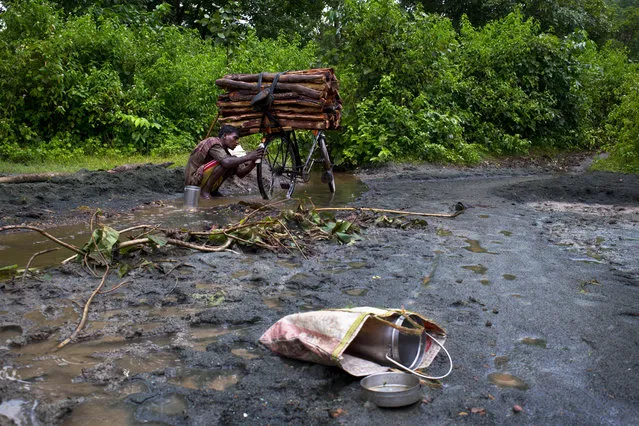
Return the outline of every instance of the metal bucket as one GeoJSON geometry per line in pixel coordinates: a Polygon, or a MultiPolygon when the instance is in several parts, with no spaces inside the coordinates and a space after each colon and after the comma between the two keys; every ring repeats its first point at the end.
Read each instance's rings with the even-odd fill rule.
{"type": "MultiPolygon", "coordinates": [[[[370,317],[364,324],[356,337],[349,346],[346,352],[377,363],[381,365],[387,365],[392,366],[387,356],[409,369],[417,369],[423,361],[427,340],[427,336],[423,333],[416,335],[403,333],[396,329],[370,317]]],[[[408,328],[415,328],[404,316],[400,316],[393,323],[408,328]]],[[[418,317],[411,317],[415,322],[420,323],[418,317]]]]}
{"type": "Polygon", "coordinates": [[[198,206],[200,191],[200,187],[196,186],[186,186],[184,189],[184,207],[189,208],[194,208],[198,206]]]}

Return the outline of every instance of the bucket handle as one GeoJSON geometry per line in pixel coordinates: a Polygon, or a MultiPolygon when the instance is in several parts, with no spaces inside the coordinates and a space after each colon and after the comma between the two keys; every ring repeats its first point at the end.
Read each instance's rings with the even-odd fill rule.
{"type": "Polygon", "coordinates": [[[407,367],[391,358],[387,353],[386,355],[386,359],[396,366],[404,370],[409,372],[414,375],[425,379],[434,380],[442,379],[448,376],[452,372],[453,366],[452,358],[447,350],[444,345],[428,333],[426,331],[422,332],[429,337],[438,345],[439,345],[446,355],[449,361],[450,366],[448,371],[444,375],[440,376],[427,376],[407,367]]]}

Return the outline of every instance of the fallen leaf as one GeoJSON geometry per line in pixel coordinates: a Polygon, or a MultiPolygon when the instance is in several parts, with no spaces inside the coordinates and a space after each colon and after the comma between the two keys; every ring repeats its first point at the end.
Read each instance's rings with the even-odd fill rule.
{"type": "Polygon", "coordinates": [[[463,411],[458,414],[460,416],[466,416],[470,415],[466,412],[463,411]]]}
{"type": "Polygon", "coordinates": [[[480,407],[474,407],[469,411],[474,414],[485,415],[486,413],[485,409],[480,407]]]}
{"type": "Polygon", "coordinates": [[[492,400],[495,400],[495,397],[493,395],[489,394],[488,393],[488,398],[492,400]]]}
{"type": "Polygon", "coordinates": [[[523,408],[519,405],[514,405],[513,408],[512,408],[515,413],[518,413],[523,411],[523,408]]]}
{"type": "Polygon", "coordinates": [[[341,408],[336,408],[338,409],[331,410],[329,413],[329,415],[333,418],[337,418],[347,413],[345,410],[341,408]]]}

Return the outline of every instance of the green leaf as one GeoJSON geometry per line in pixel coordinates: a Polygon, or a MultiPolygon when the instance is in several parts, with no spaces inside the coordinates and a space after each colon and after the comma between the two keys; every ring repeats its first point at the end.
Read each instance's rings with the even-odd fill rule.
{"type": "Polygon", "coordinates": [[[157,235],[148,235],[148,239],[157,247],[162,247],[166,245],[167,243],[167,239],[161,236],[157,235]]]}
{"type": "Polygon", "coordinates": [[[126,264],[121,264],[118,270],[119,279],[120,278],[121,278],[128,274],[132,268],[131,267],[130,265],[125,263],[126,264]]]}

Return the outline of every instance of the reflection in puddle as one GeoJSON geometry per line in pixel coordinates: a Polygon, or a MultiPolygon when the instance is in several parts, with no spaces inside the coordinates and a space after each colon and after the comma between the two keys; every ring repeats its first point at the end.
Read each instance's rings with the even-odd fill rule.
{"type": "Polygon", "coordinates": [[[498,356],[494,358],[494,363],[495,367],[500,369],[504,367],[509,361],[509,357],[507,356],[498,356]]]}
{"type": "Polygon", "coordinates": [[[490,382],[500,387],[505,387],[518,389],[523,390],[527,390],[529,386],[525,382],[519,378],[515,376],[509,374],[503,373],[492,373],[488,375],[489,382],[490,382]]]}
{"type": "Polygon", "coordinates": [[[270,309],[277,310],[281,310],[282,306],[281,305],[281,301],[279,297],[263,297],[262,299],[265,305],[270,309]]]}
{"type": "Polygon", "coordinates": [[[52,308],[50,312],[33,311],[26,313],[23,317],[27,320],[33,322],[38,326],[51,326],[53,327],[62,325],[68,322],[77,321],[79,316],[75,311],[69,300],[60,300],[59,303],[58,308],[52,308]]]}
{"type": "Polygon", "coordinates": [[[94,426],[109,425],[127,425],[135,423],[132,409],[121,403],[110,403],[102,398],[96,398],[85,402],[73,408],[71,412],[64,420],[61,426],[81,426],[90,425],[94,426]]]}
{"type": "Polygon", "coordinates": [[[23,400],[17,399],[10,400],[5,400],[0,403],[0,415],[10,420],[5,424],[14,424],[18,425],[27,424],[23,411],[23,407],[27,402],[23,400]]]}
{"type": "Polygon", "coordinates": [[[526,337],[521,339],[521,343],[528,345],[533,346],[544,348],[547,348],[547,343],[545,339],[526,337]]]}
{"type": "Polygon", "coordinates": [[[232,353],[237,356],[246,360],[258,359],[260,356],[244,348],[236,348],[231,350],[231,354],[232,353]]]}
{"type": "Polygon", "coordinates": [[[186,404],[182,396],[172,394],[174,395],[163,396],[159,396],[151,399],[144,403],[144,407],[152,412],[165,416],[173,416],[181,414],[186,410],[186,404]]]}
{"type": "Polygon", "coordinates": [[[10,324],[0,326],[0,344],[1,344],[10,339],[20,336],[22,333],[22,328],[18,325],[10,324]]]}
{"type": "Polygon", "coordinates": [[[297,268],[301,266],[302,265],[298,263],[285,260],[278,260],[276,263],[280,266],[287,267],[285,268],[293,269],[297,268]]]}
{"type": "Polygon", "coordinates": [[[492,252],[487,251],[485,248],[481,247],[480,242],[477,240],[467,239],[464,241],[470,245],[466,247],[463,248],[474,253],[499,254],[498,253],[492,252]]]}
{"type": "Polygon", "coordinates": [[[470,265],[462,266],[463,270],[464,269],[470,270],[477,274],[484,274],[487,272],[488,268],[483,265],[479,264],[477,265],[470,265]]]}
{"type": "Polygon", "coordinates": [[[353,288],[355,289],[351,289],[345,290],[341,293],[346,294],[352,296],[365,296],[368,292],[370,290],[363,288],[353,288]]]}
{"type": "Polygon", "coordinates": [[[239,278],[244,277],[251,274],[251,271],[245,270],[240,270],[235,272],[234,272],[230,275],[234,278],[239,278]]]}
{"type": "Polygon", "coordinates": [[[453,234],[452,231],[442,228],[437,228],[436,233],[436,235],[443,237],[446,236],[450,236],[453,234]]]}
{"type": "Polygon", "coordinates": [[[204,369],[188,368],[178,369],[176,377],[169,380],[170,383],[189,389],[207,389],[219,391],[224,391],[239,382],[239,375],[231,372],[223,374],[218,372],[204,369]]]}
{"type": "Polygon", "coordinates": [[[193,349],[197,351],[206,351],[206,347],[211,343],[215,341],[217,337],[230,333],[237,330],[237,329],[221,327],[194,327],[190,329],[191,340],[193,343],[193,349]]]}

